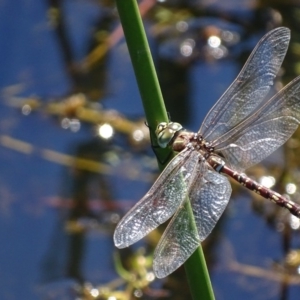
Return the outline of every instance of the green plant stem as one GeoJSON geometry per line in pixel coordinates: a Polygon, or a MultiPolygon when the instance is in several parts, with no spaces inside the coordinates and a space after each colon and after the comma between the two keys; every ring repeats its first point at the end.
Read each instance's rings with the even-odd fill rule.
{"type": "MultiPolygon", "coordinates": [[[[157,138],[152,134],[158,123],[168,121],[167,115],[155,69],[151,54],[136,0],[116,0],[116,3],[123,29],[132,63],[143,104],[152,139],[157,138]]],[[[193,299],[202,300],[213,300],[214,296],[207,268],[201,247],[201,245],[185,263],[185,267],[193,299]]],[[[190,203],[188,205],[192,219],[193,217],[191,212],[190,203]]],[[[166,152],[162,152],[162,157],[165,157],[166,152]]]]}
{"type": "Polygon", "coordinates": [[[136,0],[116,0],[118,10],[123,29],[130,55],[139,89],[145,112],[148,125],[154,128],[163,120],[167,121],[168,119],[159,84],[156,74],[154,65],[141,18],[136,0]]]}
{"type": "MultiPolygon", "coordinates": [[[[207,300],[207,299],[211,300],[215,299],[206,263],[203,251],[201,245],[200,245],[185,263],[184,266],[186,271],[187,277],[192,295],[194,300],[207,300]]],[[[190,222],[191,220],[192,235],[194,230],[198,236],[197,227],[194,219],[191,205],[190,201],[186,201],[184,205],[185,205],[185,209],[189,212],[190,222]]]]}

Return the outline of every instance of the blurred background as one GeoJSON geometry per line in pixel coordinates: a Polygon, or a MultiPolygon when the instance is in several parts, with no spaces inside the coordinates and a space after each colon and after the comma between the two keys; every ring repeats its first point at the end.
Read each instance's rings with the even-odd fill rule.
{"type": "MultiPolygon", "coordinates": [[[[141,102],[127,49],[113,0],[22,0],[1,0],[0,5],[0,245],[0,299],[8,300],[19,299],[73,300],[82,299],[191,299],[183,266],[166,279],[157,280],[152,273],[152,255],[164,226],[130,248],[121,251],[114,248],[112,235],[117,222],[131,206],[143,196],[158,175],[157,163],[152,151],[141,102]]],[[[237,0],[143,0],[139,3],[168,112],[173,121],[181,122],[188,129],[197,131],[206,113],[231,83],[260,38],[268,31],[281,25],[291,28],[291,44],[273,93],[300,73],[300,1],[284,0],[271,1],[237,0]]],[[[288,212],[233,183],[233,195],[227,209],[211,235],[203,244],[216,299],[265,299],[288,300],[299,299],[300,287],[300,255],[299,220],[292,218],[288,212]]],[[[284,146],[261,164],[252,168],[247,172],[252,178],[300,203],[300,131],[284,146]]]]}

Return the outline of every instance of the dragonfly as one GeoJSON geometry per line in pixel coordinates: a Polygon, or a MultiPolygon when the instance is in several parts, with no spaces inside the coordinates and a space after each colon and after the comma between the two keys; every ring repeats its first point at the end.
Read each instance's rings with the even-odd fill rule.
{"type": "Polygon", "coordinates": [[[116,227],[114,234],[114,242],[117,248],[124,248],[138,241],[160,225],[172,217],[154,252],[153,269],[157,278],[164,278],[183,264],[211,232],[224,211],[229,201],[232,189],[228,179],[229,176],[242,185],[290,211],[290,213],[300,218],[300,208],[297,204],[246,176],[243,171],[251,166],[260,162],[288,140],[300,124],[300,75],[269,99],[265,100],[284,59],[290,39],[290,29],[283,27],[279,27],[267,33],[256,46],[237,77],[208,113],[197,133],[190,132],[184,129],[181,124],[174,122],[161,122],[155,130],[158,145],[162,148],[169,147],[178,153],[169,163],[147,193],[123,218],[116,227]]]}

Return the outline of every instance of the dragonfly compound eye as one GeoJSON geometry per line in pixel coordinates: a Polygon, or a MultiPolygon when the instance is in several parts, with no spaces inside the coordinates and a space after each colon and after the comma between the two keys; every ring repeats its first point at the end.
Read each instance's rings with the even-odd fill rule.
{"type": "Polygon", "coordinates": [[[163,122],[159,123],[155,131],[155,133],[158,137],[160,133],[167,128],[168,124],[166,122],[163,122]]]}
{"type": "Polygon", "coordinates": [[[181,124],[173,122],[167,123],[163,122],[158,125],[156,130],[155,132],[157,136],[157,139],[158,143],[161,148],[166,148],[173,138],[176,132],[180,131],[182,128],[181,124]]]}
{"type": "Polygon", "coordinates": [[[157,139],[158,143],[161,148],[166,148],[174,136],[175,132],[166,128],[158,134],[157,139]]]}
{"type": "Polygon", "coordinates": [[[175,131],[173,132],[177,132],[183,129],[182,125],[180,123],[174,122],[172,122],[168,124],[168,127],[169,129],[175,131]]]}

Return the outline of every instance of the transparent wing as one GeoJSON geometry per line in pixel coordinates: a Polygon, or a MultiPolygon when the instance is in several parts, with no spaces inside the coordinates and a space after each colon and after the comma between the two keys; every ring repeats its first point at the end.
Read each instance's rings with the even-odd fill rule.
{"type": "Polygon", "coordinates": [[[184,263],[196,249],[199,245],[200,241],[197,230],[192,219],[189,216],[187,202],[185,204],[176,214],[172,219],[169,224],[167,228],[162,236],[160,241],[155,251],[154,255],[153,268],[155,275],[159,278],[163,278],[167,276],[174,271],[184,263]]]}
{"type": "Polygon", "coordinates": [[[233,128],[249,115],[256,108],[260,105],[268,92],[281,65],[287,50],[290,38],[290,30],[283,27],[279,27],[266,34],[259,42],[253,51],[236,79],[213,107],[207,115],[199,131],[199,132],[207,141],[211,141],[217,138],[233,128]]]}
{"type": "Polygon", "coordinates": [[[227,178],[214,170],[207,166],[207,171],[204,175],[202,179],[197,180],[192,188],[190,193],[190,197],[192,200],[192,206],[195,220],[198,230],[199,238],[202,242],[211,232],[215,226],[217,222],[223,213],[229,201],[231,194],[232,189],[230,183],[227,178]],[[199,190],[198,183],[201,180],[202,180],[201,188],[199,190]]]}
{"type": "Polygon", "coordinates": [[[298,127],[300,122],[300,76],[291,82],[272,98],[261,108],[243,122],[213,142],[213,146],[215,146],[215,150],[221,152],[226,159],[226,162],[237,171],[241,171],[261,161],[286,142],[298,127]]]}
{"type": "Polygon", "coordinates": [[[187,149],[178,154],[167,166],[148,192],[124,217],[118,224],[114,234],[114,239],[115,245],[119,248],[123,248],[135,243],[172,216],[186,197],[191,179],[198,162],[199,156],[198,152],[187,149]]]}
{"type": "MultiPolygon", "coordinates": [[[[157,246],[154,254],[153,267],[156,277],[161,278],[165,277],[171,273],[184,263],[188,257],[192,254],[199,245],[200,241],[197,229],[194,220],[189,217],[191,209],[188,204],[189,199],[187,196],[184,202],[171,220],[163,234],[158,245],[157,246]]],[[[203,169],[204,163],[202,160],[198,166],[197,174],[194,178],[194,181],[198,179],[203,169]]],[[[194,187],[194,182],[190,184],[194,187]]]]}
{"type": "Polygon", "coordinates": [[[172,219],[164,233],[154,253],[154,261],[153,266],[155,274],[158,278],[162,278],[170,274],[184,263],[196,249],[202,240],[204,240],[214,227],[224,210],[229,200],[231,192],[231,187],[227,179],[207,166],[207,163],[202,163],[198,170],[197,174],[191,186],[189,197],[194,215],[194,221],[189,216],[189,207],[186,202],[177,212],[172,219]]]}

